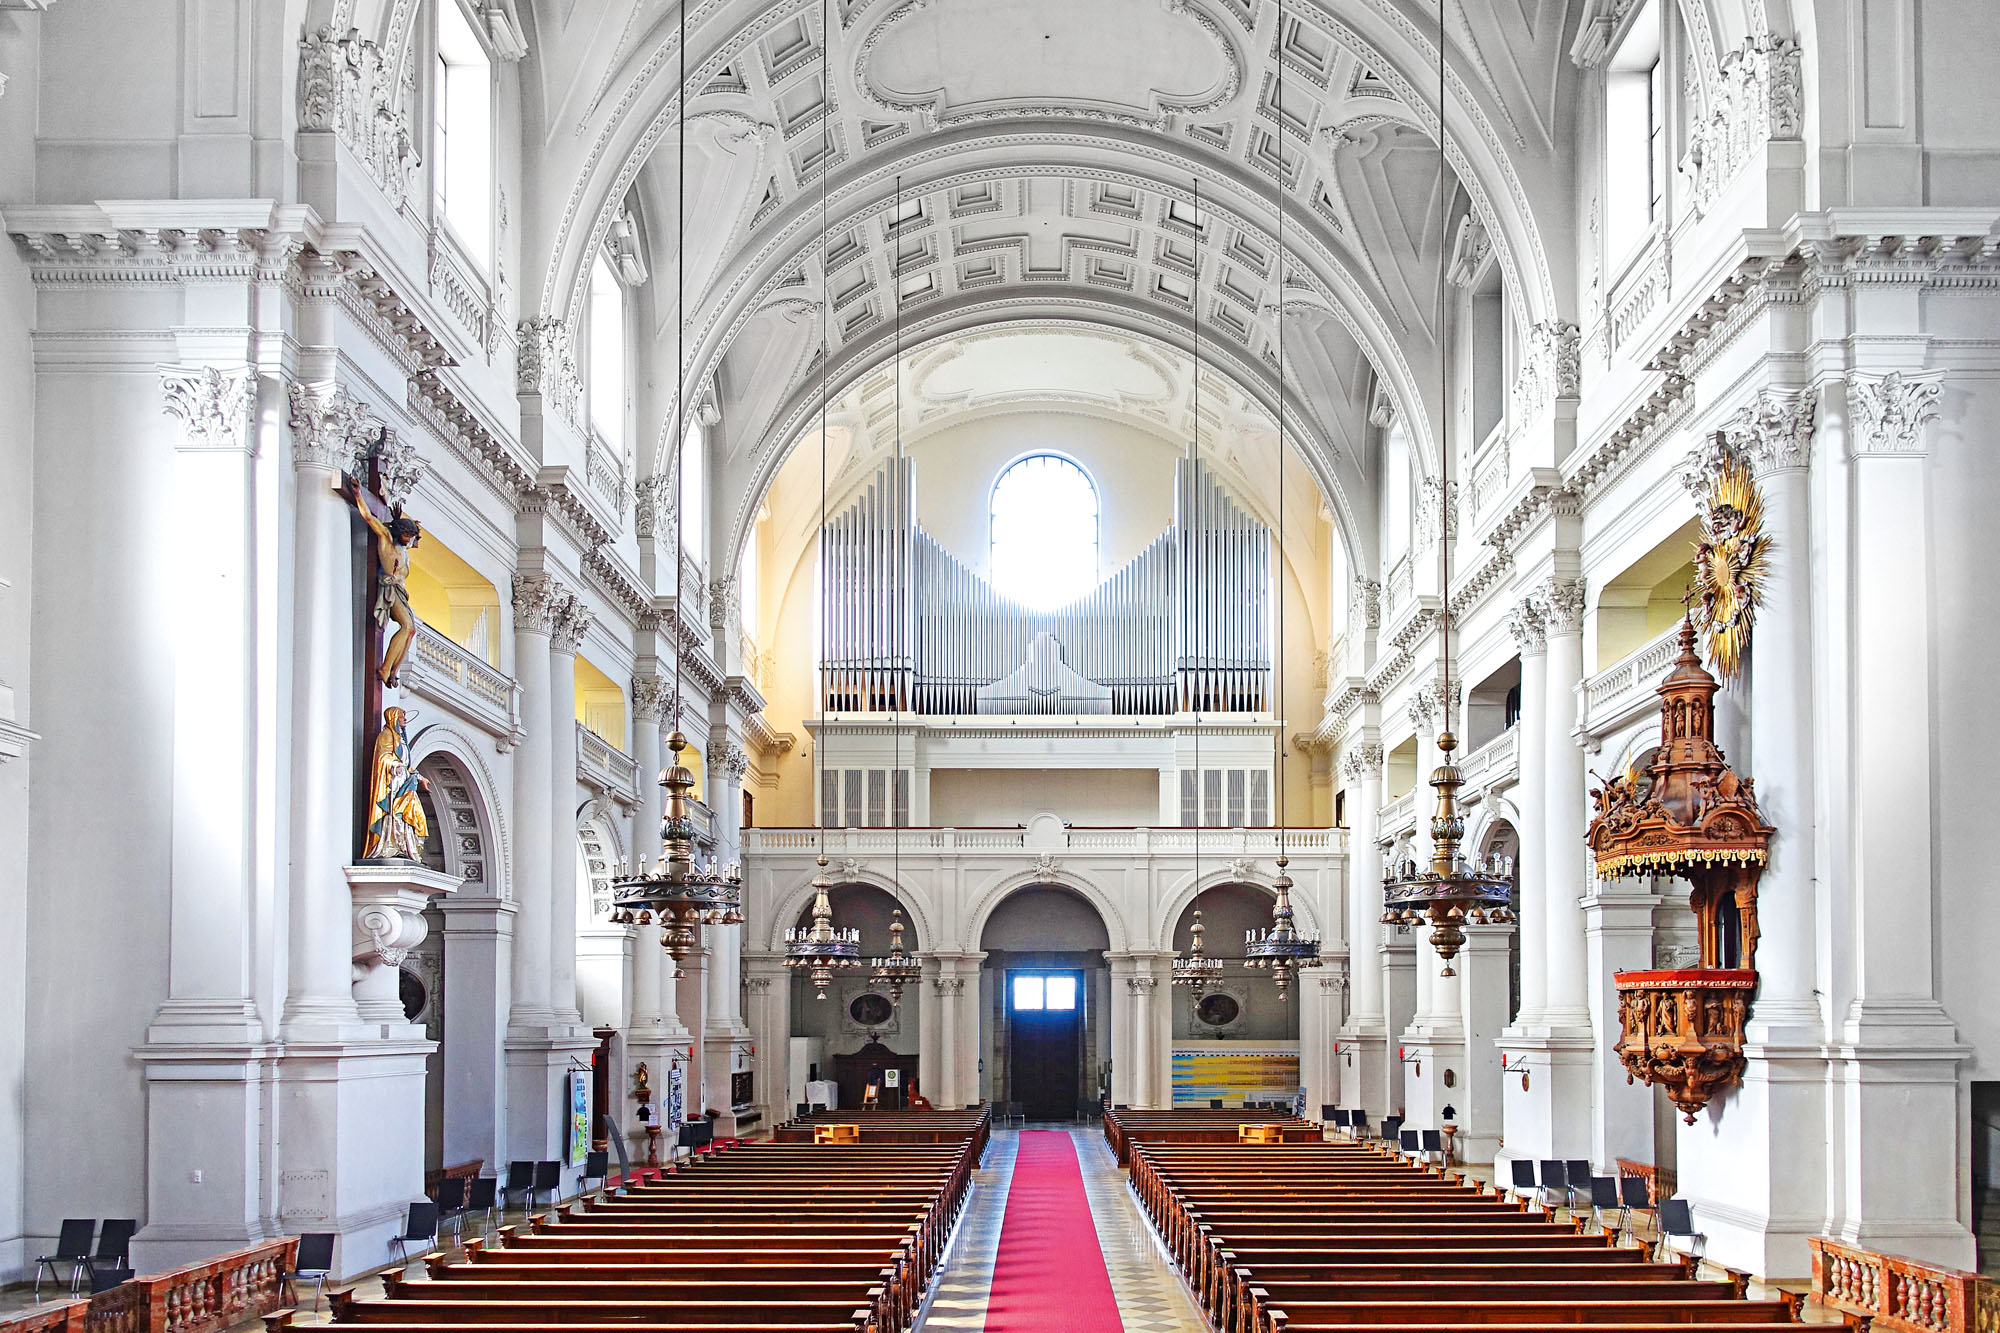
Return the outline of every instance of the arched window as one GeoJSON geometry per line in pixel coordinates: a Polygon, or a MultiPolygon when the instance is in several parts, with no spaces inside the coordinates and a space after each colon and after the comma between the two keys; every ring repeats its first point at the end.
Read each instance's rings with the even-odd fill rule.
{"type": "Polygon", "coordinates": [[[1063,605],[1088,592],[1098,582],[1099,508],[1096,488],[1084,470],[1069,459],[1053,454],[1034,454],[1018,460],[1004,470],[994,484],[991,501],[990,566],[992,584],[1003,594],[1032,608],[1047,609],[1063,605]]]}
{"type": "Polygon", "coordinates": [[[625,444],[624,413],[626,355],[623,289],[606,258],[600,254],[594,262],[588,300],[588,360],[589,418],[594,431],[622,458],[625,444]]]}
{"type": "Polygon", "coordinates": [[[438,0],[436,36],[437,65],[433,133],[432,178],[439,211],[466,254],[483,269],[491,268],[494,181],[492,160],[494,115],[491,62],[458,0],[438,0]]]}

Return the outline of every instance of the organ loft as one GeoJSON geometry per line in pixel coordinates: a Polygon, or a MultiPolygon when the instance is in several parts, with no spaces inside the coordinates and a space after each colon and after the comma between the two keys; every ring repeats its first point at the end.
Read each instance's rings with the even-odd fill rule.
{"type": "Polygon", "coordinates": [[[1976,0],[713,0],[0,0],[0,1333],[252,1333],[340,1322],[409,1333],[654,1324],[694,1333],[1175,1333],[1847,1323],[1888,1333],[1984,1333],[2000,1321],[2000,1005],[1983,853],[1991,734],[1985,545],[2000,406],[2000,36],[1976,0]]]}

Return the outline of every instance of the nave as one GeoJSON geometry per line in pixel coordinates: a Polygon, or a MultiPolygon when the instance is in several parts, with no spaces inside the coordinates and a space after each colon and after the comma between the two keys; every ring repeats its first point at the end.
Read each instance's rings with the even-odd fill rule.
{"type": "Polygon", "coordinates": [[[1797,1322],[1839,1318],[1810,1299],[1654,1246],[1624,1214],[1515,1192],[1378,1140],[1343,1139],[1309,1121],[1239,1111],[1104,1112],[1102,1127],[1081,1123],[994,1130],[984,1107],[972,1113],[871,1112],[786,1124],[772,1140],[731,1143],[495,1228],[477,1227],[421,1258],[421,1276],[400,1264],[331,1296],[326,1308],[249,1303],[213,1327],[279,1330],[329,1322],[409,1333],[525,1333],[554,1325],[587,1333],[642,1323],[696,1333],[1296,1333],[1345,1333],[1367,1327],[1461,1331],[1501,1323],[1520,1333],[1588,1325],[1599,1333],[1670,1333],[1725,1324],[1731,1333],[1777,1333],[1797,1322]]]}

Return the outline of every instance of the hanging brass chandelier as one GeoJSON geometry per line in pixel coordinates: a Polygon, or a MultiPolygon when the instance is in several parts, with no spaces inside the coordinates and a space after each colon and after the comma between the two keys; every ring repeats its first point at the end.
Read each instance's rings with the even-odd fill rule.
{"type": "MultiPolygon", "coordinates": [[[[1456,803],[1464,773],[1452,759],[1458,742],[1450,727],[1453,710],[1450,571],[1452,543],[1449,414],[1446,410],[1440,422],[1440,502],[1443,512],[1438,528],[1441,568],[1440,603],[1437,632],[1440,651],[1443,727],[1436,740],[1441,761],[1428,782],[1437,791],[1437,806],[1430,823],[1432,851],[1428,866],[1413,859],[1385,868],[1383,924],[1413,925],[1428,921],[1432,946],[1445,962],[1440,976],[1455,976],[1451,962],[1465,942],[1465,925],[1514,922],[1512,874],[1497,855],[1477,864],[1459,855],[1466,822],[1456,803]]],[[[1441,3],[1438,45],[1439,139],[1442,147],[1447,88],[1445,58],[1447,37],[1441,3]]],[[[1441,151],[1439,191],[1441,222],[1447,224],[1451,198],[1443,179],[1446,158],[1441,151]]],[[[1440,361],[1440,404],[1451,402],[1447,367],[1440,361]]],[[[1443,320],[1443,283],[1440,284],[1440,328],[1443,320]]]]}
{"type": "Polygon", "coordinates": [[[1280,998],[1284,997],[1298,971],[1322,966],[1320,937],[1299,932],[1295,927],[1290,895],[1293,883],[1287,872],[1288,859],[1281,851],[1276,860],[1278,872],[1273,884],[1275,895],[1271,927],[1246,930],[1246,965],[1250,968],[1269,971],[1280,998]]]}
{"type": "MultiPolygon", "coordinates": [[[[825,811],[822,805],[816,812],[815,824],[818,842],[817,872],[811,884],[814,894],[809,927],[787,930],[785,966],[806,973],[818,1000],[825,1000],[835,975],[862,967],[859,930],[834,926],[825,851],[825,811]]],[[[822,319],[820,469],[821,473],[820,542],[823,565],[828,501],[828,442],[830,338],[828,303],[821,302],[822,319]]],[[[818,710],[820,724],[815,738],[814,757],[819,773],[816,788],[822,787],[825,773],[825,709],[828,690],[827,667],[821,655],[818,710]]],[[[828,265],[828,168],[821,166],[822,273],[828,265]]],[[[826,0],[821,1],[822,38],[820,48],[823,79],[831,31],[826,0]]],[[[822,117],[822,163],[831,162],[830,117],[822,117]]],[[[821,578],[822,596],[831,599],[830,580],[821,578]]],[[[822,604],[822,624],[830,618],[827,604],[822,604]]]]}
{"type": "MultiPolygon", "coordinates": [[[[695,778],[680,759],[689,742],[680,730],[683,651],[680,618],[684,602],[685,559],[682,551],[684,503],[683,489],[685,440],[679,427],[684,420],[685,261],[677,256],[675,429],[675,606],[671,636],[675,655],[673,731],[669,739],[670,763],[657,780],[666,792],[661,831],[662,853],[652,864],[618,865],[619,879],[614,882],[611,919],[621,924],[660,924],[662,945],[676,964],[675,976],[683,975],[679,965],[699,951],[701,926],[741,924],[741,880],[736,866],[698,865],[694,852],[694,824],[689,807],[695,778]]],[[[682,16],[679,99],[684,112],[686,83],[685,15],[682,16]]],[[[683,136],[679,166],[679,189],[685,202],[686,150],[683,136]]],[[[685,255],[685,206],[681,210],[679,255],[685,255]]]]}
{"type": "MultiPolygon", "coordinates": [[[[1200,705],[1198,699],[1195,703],[1196,730],[1194,740],[1195,777],[1197,794],[1193,840],[1193,860],[1195,892],[1189,953],[1177,954],[1172,963],[1171,985],[1190,989],[1197,1001],[1220,985],[1223,971],[1223,960],[1207,954],[1204,947],[1205,929],[1199,905],[1201,894],[1201,832],[1203,817],[1200,801],[1200,785],[1202,781],[1201,752],[1200,705]]],[[[1192,448],[1199,462],[1200,400],[1201,381],[1198,303],[1192,321],[1193,370],[1192,385],[1194,426],[1192,448]]],[[[1199,178],[1192,182],[1193,207],[1197,224],[1194,231],[1195,274],[1199,275],[1201,232],[1199,225],[1199,178]]]]}
{"type": "Polygon", "coordinates": [[[830,895],[831,884],[826,875],[827,860],[822,854],[817,861],[819,869],[812,883],[814,891],[810,927],[788,929],[785,966],[805,972],[819,1000],[827,999],[827,989],[837,974],[858,969],[862,964],[859,930],[852,928],[838,928],[833,925],[830,895]]]}
{"type": "Polygon", "coordinates": [[[1205,930],[1201,911],[1197,908],[1193,914],[1191,925],[1191,946],[1188,954],[1176,957],[1173,963],[1172,985],[1192,988],[1197,1000],[1220,985],[1223,969],[1222,959],[1206,954],[1204,947],[1205,930]]]}
{"type": "Polygon", "coordinates": [[[896,907],[892,912],[889,930],[891,941],[889,954],[871,959],[869,981],[886,989],[893,1004],[900,1005],[906,988],[921,980],[922,961],[906,952],[904,941],[905,929],[901,907],[896,907]]]}
{"type": "MultiPolygon", "coordinates": [[[[1280,721],[1275,738],[1277,777],[1276,829],[1278,846],[1271,926],[1246,930],[1246,966],[1269,972],[1280,1000],[1285,999],[1297,972],[1322,966],[1320,937],[1297,931],[1291,900],[1293,882],[1288,873],[1287,834],[1285,807],[1286,773],[1284,760],[1285,600],[1281,584],[1277,591],[1276,714],[1280,721]]],[[[1288,191],[1280,186],[1278,207],[1276,348],[1281,390],[1285,369],[1283,300],[1286,256],[1285,233],[1288,191]]],[[[1285,542],[1285,473],[1286,447],[1281,391],[1277,421],[1277,457],[1278,569],[1283,569],[1285,542]]],[[[1284,60],[1278,63],[1276,96],[1282,106],[1284,95],[1284,60]]],[[[1280,0],[1280,32],[1284,31],[1283,0],[1280,0]]]]}

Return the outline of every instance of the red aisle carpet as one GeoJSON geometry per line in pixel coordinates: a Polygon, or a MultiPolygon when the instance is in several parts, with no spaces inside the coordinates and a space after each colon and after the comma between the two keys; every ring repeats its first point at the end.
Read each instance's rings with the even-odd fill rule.
{"type": "Polygon", "coordinates": [[[1122,1325],[1084,1189],[1074,1144],[1067,1133],[1055,1131],[1022,1132],[997,1251],[985,1321],[985,1333],[1122,1333],[1122,1325]]]}

